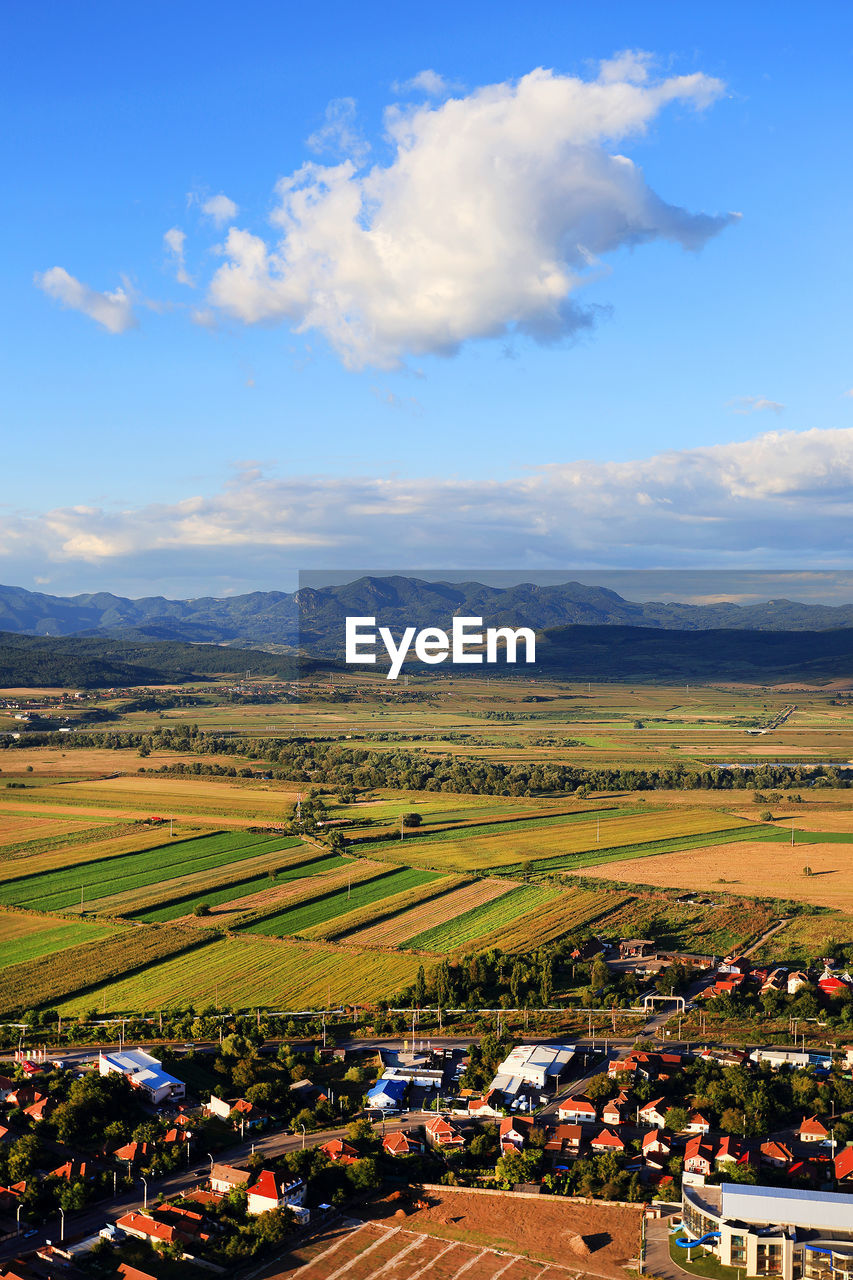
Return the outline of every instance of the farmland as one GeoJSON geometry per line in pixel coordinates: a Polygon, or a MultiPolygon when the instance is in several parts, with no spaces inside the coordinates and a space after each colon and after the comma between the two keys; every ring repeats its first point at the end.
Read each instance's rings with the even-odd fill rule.
{"type": "Polygon", "coordinates": [[[221,833],[126,854],[122,856],[89,862],[50,872],[25,875],[5,882],[0,888],[0,905],[16,905],[44,911],[68,909],[83,902],[91,902],[168,879],[169,875],[185,871],[199,873],[257,856],[260,852],[275,852],[292,841],[284,841],[279,837],[221,833]]]}
{"type": "Polygon", "coordinates": [[[75,921],[54,917],[31,916],[4,911],[0,916],[0,968],[29,961],[61,951],[79,944],[104,938],[115,931],[110,925],[75,921]]]}
{"type": "MultiPolygon", "coordinates": [[[[728,814],[719,814],[703,809],[695,810],[658,809],[650,804],[637,810],[602,809],[598,814],[585,813],[548,821],[547,826],[529,822],[508,822],[497,827],[477,828],[411,838],[404,852],[396,850],[395,857],[404,857],[409,865],[461,871],[481,871],[530,864],[530,869],[554,870],[577,865],[570,855],[585,854],[593,861],[605,861],[615,851],[660,841],[662,837],[672,839],[702,835],[746,825],[732,820],[728,814]]],[[[377,854],[385,847],[381,844],[359,845],[359,852],[377,854]]]]}
{"type": "Polygon", "coordinates": [[[165,960],[143,972],[112,981],[98,989],[97,996],[73,996],[55,1004],[61,1013],[83,1013],[102,1000],[111,1011],[138,1011],[234,1004],[249,1008],[258,1005],[274,1009],[324,1008],[328,1001],[370,1003],[414,981],[420,962],[417,956],[379,952],[356,952],[326,944],[250,937],[246,934],[227,940],[211,942],[190,953],[165,960]]]}
{"type": "Polygon", "coordinates": [[[598,931],[607,937],[649,936],[666,946],[719,954],[752,941],[785,914],[787,900],[820,913],[792,918],[759,954],[775,960],[816,951],[826,938],[849,939],[853,908],[851,793],[827,777],[811,786],[810,761],[849,759],[853,704],[833,690],[573,685],[542,679],[491,681],[413,675],[408,691],[363,675],[308,682],[283,702],[233,704],[201,685],[198,706],[124,715],[120,696],[105,700],[113,745],[19,745],[0,751],[0,962],[16,980],[6,996],[27,1005],[129,1009],[201,1002],[305,1008],[331,999],[372,1001],[396,995],[424,967],[494,948],[519,955],[598,931]],[[483,770],[494,764],[669,771],[649,790],[639,776],[610,785],[556,787],[512,776],[479,795],[458,762],[483,770]],[[684,785],[683,772],[713,763],[800,761],[802,782],[746,788],[725,770],[702,791],[684,785]],[[286,750],[290,736],[361,754],[351,774],[325,775],[324,758],[309,747],[294,769],[286,750]],[[201,730],[222,729],[223,737],[203,746],[182,730],[190,718],[201,730]],[[306,827],[293,819],[299,795],[320,808],[306,827]],[[794,699],[797,705],[778,730],[758,731],[794,699]],[[677,903],[678,892],[699,886],[707,902],[677,903]],[[119,740],[125,728],[152,734],[148,744],[119,740]],[[402,758],[392,786],[384,786],[385,760],[402,758]]]}
{"type": "Polygon", "coordinates": [[[817,842],[791,846],[789,842],[746,842],[695,848],[675,854],[625,861],[617,864],[585,869],[582,874],[634,884],[666,885],[689,888],[699,884],[731,894],[753,898],[782,897],[815,906],[853,912],[853,851],[849,842],[817,842]]]}
{"type": "Polygon", "coordinates": [[[274,937],[298,935],[305,930],[326,922],[349,911],[377,903],[394,894],[431,883],[439,878],[431,873],[405,868],[390,870],[383,868],[382,872],[368,880],[332,893],[324,893],[248,926],[252,932],[274,937]]]}

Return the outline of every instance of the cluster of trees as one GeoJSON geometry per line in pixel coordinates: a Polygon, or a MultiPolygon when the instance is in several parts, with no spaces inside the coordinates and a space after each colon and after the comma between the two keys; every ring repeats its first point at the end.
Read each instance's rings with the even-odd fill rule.
{"type": "MultiPolygon", "coordinates": [[[[835,766],[765,765],[755,769],[699,768],[679,763],[652,769],[620,768],[583,768],[567,764],[536,761],[509,765],[494,761],[461,758],[449,754],[431,755],[401,750],[386,752],[344,745],[335,740],[226,737],[200,731],[197,725],[181,725],[144,733],[74,733],[67,746],[115,749],[171,750],[196,754],[239,755],[266,762],[274,779],[323,783],[355,790],[383,788],[461,792],[518,796],[579,790],[729,789],[746,788],[792,788],[812,785],[851,786],[853,769],[835,766]]],[[[28,745],[37,745],[40,737],[50,741],[46,735],[28,735],[28,745]]],[[[1,745],[12,750],[18,743],[8,738],[1,745]]],[[[219,772],[224,766],[216,765],[208,771],[219,772]]]]}
{"type": "MultiPolygon", "coordinates": [[[[740,1020],[760,1022],[768,1018],[778,1019],[790,1017],[807,1020],[820,1019],[826,1026],[848,1035],[853,1029],[853,992],[848,988],[826,996],[815,984],[808,984],[792,995],[777,991],[768,991],[760,995],[756,989],[740,989],[716,996],[705,1005],[709,1020],[719,1021],[740,1020]]],[[[842,954],[850,949],[839,945],[833,949],[842,954]]]]}

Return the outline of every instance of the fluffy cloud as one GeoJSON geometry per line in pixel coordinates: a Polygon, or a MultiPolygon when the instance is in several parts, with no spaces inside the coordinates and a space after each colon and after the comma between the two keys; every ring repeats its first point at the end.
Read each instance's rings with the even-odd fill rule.
{"type": "Polygon", "coordinates": [[[395,93],[404,93],[417,92],[436,97],[441,97],[456,86],[446,80],[443,76],[431,69],[423,69],[408,80],[394,83],[392,87],[395,93]]]}
{"type": "Polygon", "coordinates": [[[234,220],[239,212],[239,206],[232,200],[224,194],[219,194],[203,201],[201,205],[202,212],[210,218],[216,225],[221,227],[234,220]]]}
{"type": "Polygon", "coordinates": [[[831,567],[850,563],[853,542],[853,429],[766,433],[750,441],[662,454],[643,460],[610,463],[578,461],[538,468],[508,481],[384,478],[275,477],[247,467],[218,494],[121,510],[74,507],[0,521],[0,565],[8,581],[11,565],[82,565],[84,586],[96,565],[100,577],[144,564],[149,581],[179,571],[208,579],[225,575],[237,585],[276,584],[284,567],[357,567],[373,563],[389,567],[505,567],[750,565],[831,567]]]}
{"type": "Polygon", "coordinates": [[[179,283],[189,286],[195,284],[186,269],[185,258],[185,248],[186,234],[178,228],[172,227],[163,236],[165,246],[175,270],[175,277],[179,283]]]}
{"type": "Polygon", "coordinates": [[[518,331],[543,342],[558,340],[591,322],[574,296],[598,258],[620,248],[663,238],[695,251],[733,219],[694,213],[663,201],[647,184],[640,169],[613,146],[644,132],[664,107],[677,101],[701,110],[722,94],[722,83],[701,73],[653,80],[648,57],[631,53],[604,64],[594,81],[537,69],[516,82],[491,85],[442,103],[390,108],[385,117],[392,161],[361,171],[351,158],[336,165],[307,164],[278,182],[274,241],[232,226],[222,252],[227,260],[212,279],[208,301],[227,315],[248,324],[286,322],[298,330],[321,330],[350,367],[395,367],[407,355],[450,354],[466,341],[518,331]]]}
{"type": "Polygon", "coordinates": [[[35,284],[49,296],[68,308],[82,312],[113,334],[122,333],[136,326],[138,322],[134,313],[131,299],[121,286],[112,292],[99,292],[72,276],[63,268],[58,266],[34,275],[35,284]]]}

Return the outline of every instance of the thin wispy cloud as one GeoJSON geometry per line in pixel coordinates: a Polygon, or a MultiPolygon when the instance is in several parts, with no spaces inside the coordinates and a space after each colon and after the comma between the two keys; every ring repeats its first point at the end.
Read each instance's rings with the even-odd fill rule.
{"type": "Polygon", "coordinates": [[[97,291],[68,273],[64,268],[57,266],[42,273],[35,273],[34,282],[43,292],[67,309],[74,310],[88,317],[112,334],[120,334],[137,326],[138,322],[130,296],[122,287],[106,292],[97,291]]]}
{"type": "Polygon", "coordinates": [[[371,150],[370,144],[364,136],[358,123],[356,101],[350,97],[343,97],[334,100],[327,105],[323,124],[307,138],[307,146],[316,153],[323,155],[330,154],[339,159],[349,159],[358,167],[364,164],[371,150]]]}
{"type": "Polygon", "coordinates": [[[439,73],[431,69],[423,69],[407,80],[395,81],[392,85],[392,90],[399,94],[419,93],[438,98],[460,88],[459,84],[448,80],[439,73]]]}
{"type": "Polygon", "coordinates": [[[766,433],[750,441],[667,453],[628,462],[575,461],[539,467],[507,481],[390,477],[275,476],[252,464],[241,470],[219,493],[190,495],[178,502],[123,507],[72,507],[0,520],[0,567],[8,581],[22,564],[82,566],[84,572],[139,573],[141,565],[149,577],[168,576],[176,565],[198,576],[226,574],[236,582],[273,578],[281,566],[386,564],[503,567],[586,565],[619,566],[750,565],[831,567],[850,563],[853,545],[853,429],[766,433]]]}
{"type": "Polygon", "coordinates": [[[786,408],[783,403],[761,396],[740,396],[726,403],[731,412],[742,416],[756,413],[767,412],[780,413],[786,408]]]}
{"type": "Polygon", "coordinates": [[[176,279],[179,283],[189,286],[193,286],[194,282],[186,270],[185,251],[186,234],[180,228],[172,227],[164,235],[163,240],[171,265],[174,270],[176,279]]]}

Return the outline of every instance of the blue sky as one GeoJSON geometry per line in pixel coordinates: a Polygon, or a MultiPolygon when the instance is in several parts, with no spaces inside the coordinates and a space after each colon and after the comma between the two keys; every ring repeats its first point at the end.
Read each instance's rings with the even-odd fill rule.
{"type": "Polygon", "coordinates": [[[3,412],[5,489],[0,514],[0,580],[57,592],[99,589],[189,595],[291,585],[298,567],[355,564],[538,567],[625,565],[847,566],[853,454],[853,361],[850,350],[850,84],[853,14],[846,4],[535,4],[526,12],[504,2],[414,6],[154,3],[11,3],[5,31],[6,200],[3,412]],[[293,204],[276,184],[308,163],[338,167],[350,157],[339,198],[364,200],[355,222],[323,203],[316,169],[292,188],[314,200],[294,231],[293,204]],[[367,271],[361,246],[347,251],[347,232],[383,231],[390,249],[382,271],[367,271]],[[612,128],[588,131],[598,81],[617,86],[612,128]],[[260,283],[228,238],[230,228],[270,256],[260,283]],[[549,311],[540,298],[555,270],[573,277],[549,311]],[[650,55],[617,62],[603,78],[599,65],[629,49],[650,55]],[[630,97],[643,100],[641,129],[628,122],[630,97]],[[396,102],[405,112],[399,127],[385,114],[396,102]],[[540,84],[524,79],[539,67],[553,73],[540,84]]]}

